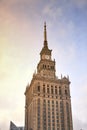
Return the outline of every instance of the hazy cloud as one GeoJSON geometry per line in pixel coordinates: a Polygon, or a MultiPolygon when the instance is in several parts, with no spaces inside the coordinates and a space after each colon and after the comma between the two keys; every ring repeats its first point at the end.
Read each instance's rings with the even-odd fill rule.
{"type": "Polygon", "coordinates": [[[82,130],[80,129],[86,130],[87,126],[87,123],[86,122],[82,122],[80,117],[80,119],[74,117],[73,123],[74,125],[74,130],[82,130]]]}
{"type": "Polygon", "coordinates": [[[44,8],[43,13],[49,17],[53,18],[54,21],[56,18],[57,16],[57,18],[62,16],[63,15],[62,12],[62,8],[60,7],[55,7],[55,9],[52,5],[48,4],[50,5],[46,5],[44,8]]]}
{"type": "Polygon", "coordinates": [[[83,8],[87,6],[87,0],[75,0],[73,1],[76,6],[80,8],[83,8]]]}
{"type": "MultiPolygon", "coordinates": [[[[84,8],[87,4],[87,0],[69,0],[71,1],[65,0],[64,1],[56,0],[43,1],[37,0],[34,1],[30,0],[2,0],[0,3],[0,102],[1,106],[0,113],[0,125],[1,129],[5,130],[9,128],[10,120],[13,120],[17,124],[23,124],[24,118],[23,120],[24,112],[24,92],[27,83],[31,81],[32,76],[39,59],[39,54],[40,50],[43,45],[43,23],[46,18],[47,22],[47,32],[49,36],[48,38],[49,48],[52,47],[54,56],[56,60],[57,64],[57,73],[66,73],[70,74],[71,78],[70,78],[72,85],[71,90],[72,88],[72,93],[74,124],[74,130],[83,128],[84,130],[87,129],[87,122],[86,124],[87,116],[86,111],[87,105],[86,101],[87,97],[87,91],[86,87],[87,85],[86,78],[87,80],[86,73],[86,57],[87,53],[86,48],[86,39],[79,40],[84,34],[79,24],[76,25],[75,21],[78,16],[78,10],[75,14],[75,18],[73,17],[73,12],[76,7],[81,8],[85,11],[84,8]],[[79,31],[77,33],[77,27],[79,31]],[[39,46],[36,48],[34,47],[39,46]]],[[[85,30],[85,34],[87,34],[86,29],[85,30]]],[[[86,21],[86,16],[85,19],[86,21]]]]}

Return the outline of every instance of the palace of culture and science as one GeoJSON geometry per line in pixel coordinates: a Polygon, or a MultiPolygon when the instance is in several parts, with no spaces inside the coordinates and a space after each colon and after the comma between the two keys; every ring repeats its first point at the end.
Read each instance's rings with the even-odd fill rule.
{"type": "Polygon", "coordinates": [[[10,122],[10,130],[73,130],[72,117],[71,105],[70,86],[70,82],[68,77],[61,77],[61,79],[57,78],[56,74],[55,61],[56,60],[52,60],[52,49],[51,51],[48,47],[47,37],[46,26],[46,22],[44,25],[44,42],[43,47],[40,53],[40,60],[37,66],[37,73],[34,74],[31,81],[30,85],[27,85],[25,92],[25,126],[23,127],[18,127],[12,122],[10,122]]]}
{"type": "Polygon", "coordinates": [[[72,119],[71,103],[70,88],[70,82],[68,77],[61,77],[61,79],[57,78],[56,74],[55,61],[56,60],[52,60],[52,50],[49,49],[47,40],[46,23],[44,25],[44,42],[43,47],[40,53],[40,60],[37,66],[37,71],[33,76],[30,85],[29,84],[26,88],[25,95],[26,100],[25,101],[25,130],[73,130],[72,119]]]}

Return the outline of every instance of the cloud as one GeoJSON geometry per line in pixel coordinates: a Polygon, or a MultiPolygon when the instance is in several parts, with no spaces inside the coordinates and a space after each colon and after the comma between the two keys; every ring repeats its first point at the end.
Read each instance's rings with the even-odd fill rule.
{"type": "Polygon", "coordinates": [[[62,9],[60,7],[56,8],[50,6],[52,5],[48,5],[44,7],[43,13],[48,16],[51,17],[53,17],[53,19],[57,17],[63,16],[62,15],[62,9]]]}
{"type": "MultiPolygon", "coordinates": [[[[5,118],[7,117],[3,118],[3,116],[1,121],[0,119],[0,129],[3,130],[1,129],[5,130],[8,129],[9,130],[10,122],[10,121],[5,118]]],[[[6,114],[6,113],[5,112],[5,114],[6,114]]]]}
{"type": "Polygon", "coordinates": [[[87,6],[87,0],[73,0],[74,4],[79,8],[83,8],[87,6]]]}
{"type": "MultiPolygon", "coordinates": [[[[68,21],[68,23],[60,23],[62,22],[57,23],[57,24],[53,32],[51,32],[51,34],[53,38],[52,41],[53,39],[53,47],[58,50],[55,52],[59,52],[57,51],[60,50],[58,51],[63,50],[60,52],[59,53],[59,55],[64,56],[66,56],[67,53],[67,56],[72,56],[70,55],[75,56],[76,46],[75,42],[73,38],[73,35],[75,31],[75,25],[73,21],[68,21]],[[57,45],[55,46],[60,48],[58,49],[59,48],[55,48],[54,43],[57,45]],[[58,40],[58,44],[57,42],[58,40]],[[63,53],[65,54],[62,54],[63,53]]],[[[55,26],[54,24],[53,26],[55,26]]]]}
{"type": "Polygon", "coordinates": [[[4,10],[8,10],[12,15],[13,13],[13,16],[22,18],[20,17],[23,17],[27,18],[27,19],[31,17],[32,19],[33,15],[35,16],[36,15],[39,8],[40,8],[39,4],[42,3],[44,3],[39,0],[31,1],[33,0],[11,0],[5,1],[7,0],[1,0],[0,3],[0,10],[3,9],[4,10]]]}
{"type": "Polygon", "coordinates": [[[73,122],[74,130],[82,130],[80,129],[85,130],[87,129],[87,123],[82,122],[80,117],[80,119],[79,119],[75,117],[74,118],[73,122]]]}
{"type": "Polygon", "coordinates": [[[36,32],[37,31],[32,32],[32,30],[34,30],[35,23],[32,27],[31,24],[31,23],[25,19],[21,19],[17,17],[15,17],[14,13],[10,11],[10,9],[5,6],[2,6],[2,8],[0,8],[0,49],[0,102],[1,106],[0,113],[3,113],[1,114],[0,115],[0,129],[6,130],[4,129],[9,129],[10,121],[11,120],[12,120],[18,124],[21,124],[22,126],[24,119],[24,93],[26,86],[27,82],[29,82],[29,81],[32,76],[34,70],[32,70],[32,68],[34,65],[34,63],[32,63],[32,60],[34,61],[37,59],[32,59],[34,52],[33,46],[34,45],[37,38],[38,37],[34,35],[36,32]],[[33,35],[33,39],[32,38],[33,35]]]}
{"type": "Polygon", "coordinates": [[[72,109],[73,107],[72,111],[73,109],[72,114],[73,112],[74,128],[75,130],[80,129],[81,129],[81,128],[85,130],[86,128],[87,130],[87,108],[86,110],[87,106],[87,100],[86,102],[87,96],[87,86],[86,88],[87,84],[87,80],[86,82],[87,76],[85,75],[82,76],[81,74],[81,78],[80,80],[80,76],[75,76],[78,77],[79,80],[77,82],[73,81],[76,83],[73,83],[72,90],[73,88],[72,98],[73,96],[72,101],[72,107],[73,105],[72,109]]]}
{"type": "Polygon", "coordinates": [[[40,0],[36,0],[34,3],[32,0],[14,0],[16,1],[12,0],[14,1],[10,0],[6,1],[7,0],[1,0],[0,3],[7,6],[11,6],[15,4],[22,4],[27,3],[25,4],[29,3],[29,4],[33,3],[33,4],[37,2],[38,1],[40,0]]]}
{"type": "MultiPolygon", "coordinates": [[[[0,129],[3,130],[1,129],[5,130],[7,129],[8,130],[9,130],[10,124],[10,122],[11,120],[16,123],[16,125],[20,126],[24,126],[24,110],[22,106],[20,107],[16,107],[15,109],[15,107],[11,110],[6,109],[8,110],[0,110],[0,114],[1,112],[0,117],[0,129]]],[[[9,104],[8,105],[9,107],[9,104]]],[[[6,106],[6,108],[7,108],[7,107],[6,106]]]]}
{"type": "Polygon", "coordinates": [[[57,20],[61,17],[63,16],[63,12],[62,7],[55,5],[59,3],[56,3],[56,1],[50,1],[50,3],[45,5],[44,5],[42,13],[47,16],[47,17],[53,19],[51,20],[56,20],[57,18],[57,20]]]}
{"type": "MultiPolygon", "coordinates": [[[[41,28],[40,23],[42,19],[47,18],[47,19],[50,24],[49,26],[48,22],[49,33],[48,35],[50,36],[48,41],[52,47],[56,60],[58,69],[58,75],[61,70],[61,69],[69,73],[69,70],[75,80],[70,82],[76,82],[74,81],[76,80],[81,83],[77,84],[74,83],[74,84],[72,88],[74,92],[76,91],[75,99],[73,95],[74,102],[73,100],[74,112],[77,115],[74,115],[78,118],[75,120],[75,128],[79,127],[79,130],[81,126],[85,129],[87,128],[86,121],[86,116],[87,118],[86,112],[87,104],[85,99],[87,99],[86,93],[87,93],[86,87],[87,83],[83,84],[84,83],[83,78],[84,77],[81,72],[81,69],[77,69],[81,67],[82,56],[78,58],[77,54],[79,49],[82,47],[79,42],[77,44],[75,40],[74,42],[74,34],[78,38],[76,34],[76,26],[74,20],[68,19],[67,15],[66,14],[68,9],[72,10],[73,7],[74,10],[74,6],[79,7],[85,7],[87,4],[85,0],[81,1],[82,0],[76,0],[72,1],[68,3],[67,0],[65,0],[66,4],[62,3],[60,4],[59,0],[57,1],[52,0],[49,2],[50,3],[37,0],[34,1],[30,0],[11,0],[5,1],[7,0],[3,0],[1,1],[0,2],[0,81],[0,103],[2,104],[1,109],[0,119],[0,124],[1,128],[5,130],[8,125],[9,125],[9,121],[12,120],[16,123],[22,123],[23,121],[24,104],[23,102],[24,98],[23,94],[24,94],[25,87],[28,81],[30,81],[35,68],[35,64],[37,64],[37,59],[39,57],[38,53],[41,48],[42,44],[39,39],[42,37],[41,33],[39,31],[39,28],[41,28]],[[82,117],[81,121],[79,121],[80,117],[82,117]],[[35,46],[40,46],[36,49],[35,46]],[[71,7],[72,2],[73,2],[72,9],[71,7]],[[77,49],[78,44],[79,46],[78,51],[77,49]],[[78,65],[78,60],[80,61],[78,65]],[[82,79],[82,83],[80,82],[82,79]],[[61,66],[60,68],[58,67],[61,66]]],[[[82,35],[81,32],[78,36],[82,35]]],[[[85,78],[85,82],[86,80],[87,78],[85,78]]]]}

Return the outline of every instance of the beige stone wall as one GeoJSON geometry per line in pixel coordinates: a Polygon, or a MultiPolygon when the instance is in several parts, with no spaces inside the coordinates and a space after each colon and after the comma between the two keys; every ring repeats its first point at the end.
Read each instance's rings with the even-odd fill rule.
{"type": "Polygon", "coordinates": [[[53,130],[53,126],[54,128],[54,130],[63,130],[62,129],[63,126],[64,130],[72,130],[72,120],[71,103],[69,87],[69,83],[70,83],[67,78],[65,82],[63,79],[59,80],[49,80],[47,79],[43,80],[40,78],[35,78],[33,81],[32,86],[31,84],[29,90],[27,90],[26,94],[28,107],[28,120],[27,124],[28,126],[28,130],[30,130],[32,128],[34,130],[44,130],[43,127],[44,126],[43,123],[44,111],[43,107],[44,109],[43,103],[45,99],[46,103],[46,130],[49,130],[49,123],[50,125],[50,130],[53,130]],[[63,111],[63,115],[62,115],[64,119],[62,119],[63,123],[61,123],[61,112],[59,111],[63,111]],[[39,112],[40,117],[38,117],[38,108],[40,105],[40,114],[39,112]],[[63,106],[63,108],[60,108],[60,102],[62,102],[63,106]],[[68,117],[67,116],[67,111],[66,102],[68,105],[68,117]],[[48,105],[48,101],[50,101],[50,111],[48,105]],[[56,105],[56,101],[58,101],[58,111],[56,105]],[[47,113],[50,113],[50,124],[48,118],[49,114],[47,113]],[[38,107],[38,99],[40,99],[40,104],[38,107]],[[61,90],[61,94],[59,94],[59,89],[61,90]],[[40,86],[40,90],[38,90],[38,86],[40,86]],[[44,93],[43,88],[45,88],[45,92],[44,93]],[[40,120],[40,122],[38,125],[38,120],[40,120]],[[57,118],[57,112],[58,114],[58,120],[57,118]],[[52,102],[54,102],[53,106],[52,103],[52,102]],[[54,122],[54,123],[51,122],[55,121],[54,122]],[[48,90],[49,87],[49,92],[48,90]],[[53,115],[51,114],[54,113],[53,115]],[[67,117],[68,119],[67,121],[67,117]],[[39,118],[41,119],[38,119],[39,118]],[[58,121],[58,124],[57,122],[58,121]]]}

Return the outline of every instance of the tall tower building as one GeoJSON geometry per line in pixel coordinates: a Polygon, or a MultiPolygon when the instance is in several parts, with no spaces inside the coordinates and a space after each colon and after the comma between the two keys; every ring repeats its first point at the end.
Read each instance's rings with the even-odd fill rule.
{"type": "Polygon", "coordinates": [[[44,42],[43,47],[40,53],[40,60],[37,66],[37,71],[33,76],[30,85],[29,84],[26,88],[25,95],[26,100],[25,103],[25,130],[73,130],[72,121],[71,101],[70,92],[70,82],[68,77],[61,77],[61,79],[60,79],[56,77],[55,60],[52,60],[52,49],[51,51],[48,47],[47,37],[46,26],[46,22],[44,25],[44,42]]]}

